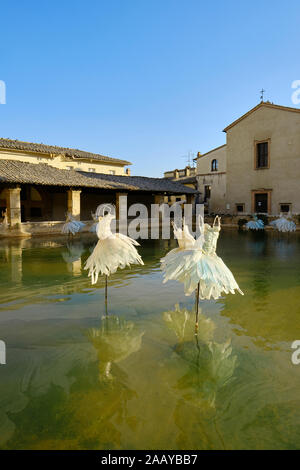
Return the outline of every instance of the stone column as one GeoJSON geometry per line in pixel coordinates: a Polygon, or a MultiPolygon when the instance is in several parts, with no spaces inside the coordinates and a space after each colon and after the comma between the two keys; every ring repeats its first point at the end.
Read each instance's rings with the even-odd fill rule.
{"type": "Polygon", "coordinates": [[[164,195],[159,194],[155,194],[154,197],[154,204],[158,204],[160,205],[164,203],[165,202],[165,198],[164,195]]]}
{"type": "Polygon", "coordinates": [[[70,189],[69,191],[68,189],[68,211],[75,219],[80,220],[80,214],[81,210],[80,201],[81,190],[74,190],[70,189]]]}
{"type": "MultiPolygon", "coordinates": [[[[155,196],[154,194],[154,204],[161,205],[165,203],[165,196],[160,194],[156,194],[155,196]]],[[[159,224],[163,223],[162,222],[163,216],[163,209],[161,210],[159,210],[158,215],[157,213],[159,220],[159,224]]]]}
{"type": "Polygon", "coordinates": [[[195,195],[193,194],[186,194],[186,202],[187,204],[191,204],[194,205],[195,195]]]}
{"type": "Polygon", "coordinates": [[[155,194],[154,197],[154,203],[157,204],[163,204],[165,199],[165,196],[161,194],[155,194]]]}
{"type": "MultiPolygon", "coordinates": [[[[116,193],[116,221],[118,221],[118,226],[119,232],[125,235],[127,235],[127,216],[128,212],[127,201],[127,193],[116,193]]],[[[115,229],[117,228],[116,226],[115,229]]]]}
{"type": "Polygon", "coordinates": [[[8,188],[6,193],[7,195],[7,207],[8,221],[10,225],[10,228],[16,228],[18,225],[20,228],[21,220],[21,200],[20,196],[21,188],[8,188]]]}
{"type": "Polygon", "coordinates": [[[195,210],[195,194],[186,194],[186,203],[191,205],[191,212],[190,210],[191,216],[194,214],[195,210]]]}
{"type": "Polygon", "coordinates": [[[158,239],[160,235],[160,228],[162,221],[162,214],[160,210],[159,211],[159,207],[163,202],[162,195],[160,194],[154,194],[154,199],[153,204],[151,204],[150,228],[151,230],[151,239],[158,239]]]}
{"type": "Polygon", "coordinates": [[[116,219],[118,220],[122,220],[122,222],[125,222],[125,219],[127,222],[127,193],[116,193],[116,219]]]}

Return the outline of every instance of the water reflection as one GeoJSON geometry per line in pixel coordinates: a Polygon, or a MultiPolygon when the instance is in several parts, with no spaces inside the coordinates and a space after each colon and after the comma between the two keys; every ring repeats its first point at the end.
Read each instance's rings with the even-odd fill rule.
{"type": "Polygon", "coordinates": [[[11,269],[11,280],[15,285],[19,285],[22,284],[22,276],[23,272],[22,259],[22,252],[23,248],[21,243],[19,246],[12,246],[10,251],[9,254],[9,261],[11,269]]]}
{"type": "Polygon", "coordinates": [[[246,250],[251,253],[251,255],[255,257],[259,257],[267,255],[268,251],[268,235],[264,232],[250,232],[248,237],[245,237],[244,239],[246,243],[246,250]]]}
{"type": "Polygon", "coordinates": [[[67,263],[67,267],[68,271],[72,273],[75,276],[80,276],[82,271],[82,262],[81,257],[85,250],[83,243],[81,241],[77,241],[68,241],[66,246],[66,250],[62,252],[63,260],[67,263]]]}
{"type": "MultiPolygon", "coordinates": [[[[278,237],[278,239],[274,242],[275,248],[275,252],[277,257],[282,260],[286,260],[290,259],[294,256],[296,255],[297,249],[297,245],[295,242],[294,235],[292,235],[293,238],[289,238],[289,236],[286,238],[282,238],[278,237]]],[[[283,235],[282,232],[281,235],[283,235]]]]}
{"type": "Polygon", "coordinates": [[[202,302],[203,309],[200,315],[198,344],[195,339],[193,300],[186,297],[180,285],[171,282],[168,286],[162,284],[159,260],[170,248],[165,241],[144,241],[141,248],[145,266],[119,271],[111,281],[109,307],[116,314],[100,320],[99,311],[103,312],[103,282],[92,288],[85,273],[68,269],[68,263],[85,262],[95,238],[83,236],[66,245],[65,238],[10,240],[0,240],[0,332],[7,345],[7,364],[0,367],[0,448],[89,449],[167,448],[171,449],[262,448],[300,448],[299,368],[290,363],[290,343],[300,336],[300,237],[296,235],[286,240],[268,233],[257,239],[248,234],[224,233],[220,240],[220,256],[228,263],[246,294],[244,298],[233,295],[215,302],[202,302]],[[174,307],[174,299],[180,303],[174,307]]]}
{"type": "Polygon", "coordinates": [[[102,317],[100,327],[90,329],[87,334],[89,339],[92,343],[97,352],[99,363],[99,380],[113,379],[112,365],[121,362],[137,351],[141,348],[143,334],[145,333],[140,331],[132,321],[128,321],[113,315],[111,315],[102,317]]]}
{"type": "Polygon", "coordinates": [[[255,309],[258,312],[263,312],[266,308],[269,301],[269,296],[271,292],[272,287],[270,281],[270,267],[267,261],[261,268],[256,270],[252,282],[251,288],[254,301],[255,309]]]}
{"type": "MultiPolygon", "coordinates": [[[[9,239],[1,240],[0,247],[0,284],[2,288],[0,292],[0,311],[8,309],[18,309],[22,305],[43,301],[54,302],[68,300],[70,294],[83,292],[85,290],[102,292],[104,285],[104,278],[99,280],[98,286],[91,287],[87,274],[83,269],[86,260],[95,243],[94,237],[87,234],[78,239],[66,242],[65,238],[58,236],[55,240],[39,238],[23,239],[9,239]]],[[[133,269],[127,268],[118,272],[110,281],[110,287],[128,286],[132,278],[150,273],[157,269],[162,249],[157,250],[158,254],[154,257],[147,254],[152,251],[153,246],[146,243],[144,248],[145,258],[145,266],[138,266],[133,269]]]]}
{"type": "Polygon", "coordinates": [[[190,312],[185,309],[180,309],[179,305],[175,305],[175,310],[163,313],[164,320],[169,329],[173,330],[178,341],[174,348],[175,353],[187,364],[187,369],[183,376],[179,379],[175,387],[179,392],[182,397],[183,392],[185,400],[190,401],[196,406],[201,408],[208,407],[215,408],[218,390],[230,383],[233,378],[237,357],[232,354],[231,340],[229,339],[224,343],[220,344],[213,340],[216,325],[211,319],[207,318],[200,312],[199,317],[199,330],[198,335],[194,334],[193,324],[194,312],[190,312]]]}
{"type": "Polygon", "coordinates": [[[242,290],[244,285],[246,295],[242,301],[235,296],[224,299],[224,307],[222,315],[227,317],[233,325],[237,325],[235,332],[239,335],[251,337],[253,342],[268,349],[273,348],[288,348],[287,343],[300,336],[300,322],[295,321],[295,315],[300,313],[300,265],[299,260],[300,254],[299,233],[289,237],[280,237],[275,233],[270,232],[262,234],[242,234],[238,237],[232,236],[231,240],[227,237],[222,238],[221,250],[225,252],[224,259],[228,255],[232,261],[233,272],[241,280],[242,290]]]}
{"type": "MultiPolygon", "coordinates": [[[[175,304],[174,310],[163,312],[163,318],[168,328],[174,332],[176,336],[179,343],[183,343],[185,341],[189,341],[195,337],[195,312],[190,311],[185,308],[180,309],[179,304],[175,304]]],[[[202,314],[201,309],[199,309],[199,325],[198,338],[202,341],[207,342],[213,338],[213,334],[216,327],[215,323],[211,319],[207,318],[202,314]]]]}
{"type": "Polygon", "coordinates": [[[62,256],[65,262],[68,263],[72,263],[80,259],[84,251],[84,246],[82,242],[78,241],[68,241],[66,247],[66,251],[62,251],[62,256]]]}
{"type": "Polygon", "coordinates": [[[221,345],[213,341],[206,343],[200,343],[200,345],[191,342],[184,345],[181,349],[177,349],[178,355],[189,364],[186,374],[181,377],[176,386],[180,393],[184,392],[184,396],[185,400],[192,402],[193,405],[202,409],[208,407],[215,408],[218,391],[223,387],[227,385],[233,380],[233,376],[236,365],[237,356],[232,354],[231,339],[221,345]]]}

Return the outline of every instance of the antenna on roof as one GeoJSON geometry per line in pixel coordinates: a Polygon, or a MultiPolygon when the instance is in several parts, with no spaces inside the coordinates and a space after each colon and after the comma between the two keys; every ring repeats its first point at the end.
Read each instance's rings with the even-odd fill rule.
{"type": "Polygon", "coordinates": [[[265,101],[264,100],[264,94],[266,90],[265,91],[262,87],[262,90],[260,90],[261,95],[260,96],[261,102],[265,101]]]}
{"type": "Polygon", "coordinates": [[[192,167],[194,166],[194,162],[195,154],[190,150],[189,150],[187,155],[180,156],[182,157],[180,158],[185,158],[188,166],[192,167]]]}

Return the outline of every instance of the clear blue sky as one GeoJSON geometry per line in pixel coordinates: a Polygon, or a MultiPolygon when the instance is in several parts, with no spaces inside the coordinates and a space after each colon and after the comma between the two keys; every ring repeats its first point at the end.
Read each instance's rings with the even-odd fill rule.
{"type": "Polygon", "coordinates": [[[184,166],[186,162],[182,157],[190,151],[203,153],[225,142],[224,127],[259,102],[259,89],[266,88],[266,98],[276,103],[291,106],[291,82],[300,78],[300,1],[265,0],[259,1],[144,0],[16,1],[1,3],[0,52],[0,79],[7,83],[7,105],[0,105],[1,137],[72,147],[130,160],[133,174],[161,176],[165,170],[184,166]]]}

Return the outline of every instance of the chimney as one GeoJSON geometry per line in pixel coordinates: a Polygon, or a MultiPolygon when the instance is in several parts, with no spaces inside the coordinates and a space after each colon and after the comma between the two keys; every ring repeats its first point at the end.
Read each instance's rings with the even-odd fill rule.
{"type": "Polygon", "coordinates": [[[186,176],[190,176],[190,166],[188,166],[187,165],[186,170],[185,172],[186,176]]]}
{"type": "Polygon", "coordinates": [[[178,179],[179,177],[179,173],[178,169],[175,169],[174,172],[175,179],[178,179]]]}
{"type": "Polygon", "coordinates": [[[201,152],[197,152],[197,158],[200,158],[201,156],[201,152]]]}

